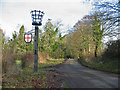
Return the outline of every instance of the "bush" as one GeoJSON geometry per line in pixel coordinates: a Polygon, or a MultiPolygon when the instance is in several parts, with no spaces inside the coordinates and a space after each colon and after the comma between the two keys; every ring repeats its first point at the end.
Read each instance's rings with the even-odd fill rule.
{"type": "Polygon", "coordinates": [[[5,74],[9,75],[17,73],[19,73],[20,70],[17,66],[15,61],[16,59],[16,54],[11,51],[13,50],[9,49],[8,50],[4,52],[3,50],[2,57],[2,73],[5,74]]]}
{"type": "Polygon", "coordinates": [[[50,57],[48,53],[44,52],[38,52],[38,63],[45,63],[48,59],[49,61],[50,57]]]}
{"type": "Polygon", "coordinates": [[[120,40],[115,40],[117,41],[111,41],[107,43],[107,47],[109,48],[107,48],[102,56],[104,57],[111,58],[120,58],[120,54],[119,56],[120,50],[120,40]]]}
{"type": "Polygon", "coordinates": [[[27,52],[23,54],[21,60],[22,65],[21,63],[22,67],[23,68],[33,66],[34,62],[34,56],[33,52],[27,52]]]}

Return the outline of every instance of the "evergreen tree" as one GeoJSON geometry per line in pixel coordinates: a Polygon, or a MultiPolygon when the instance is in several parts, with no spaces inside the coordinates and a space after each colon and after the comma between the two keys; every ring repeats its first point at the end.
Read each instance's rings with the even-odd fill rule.
{"type": "Polygon", "coordinates": [[[16,44],[17,50],[17,55],[21,57],[26,51],[26,44],[24,40],[24,26],[22,25],[19,32],[17,40],[17,46],[16,44]]]}

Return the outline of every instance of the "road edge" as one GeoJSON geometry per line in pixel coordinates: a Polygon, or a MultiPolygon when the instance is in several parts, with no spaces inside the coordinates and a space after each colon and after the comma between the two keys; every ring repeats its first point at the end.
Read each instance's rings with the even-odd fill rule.
{"type": "Polygon", "coordinates": [[[88,68],[100,71],[108,73],[120,75],[119,71],[118,73],[116,72],[114,72],[110,71],[112,72],[108,71],[105,70],[92,67],[90,67],[86,65],[83,64],[80,59],[77,59],[77,62],[83,66],[88,67],[88,68]]]}

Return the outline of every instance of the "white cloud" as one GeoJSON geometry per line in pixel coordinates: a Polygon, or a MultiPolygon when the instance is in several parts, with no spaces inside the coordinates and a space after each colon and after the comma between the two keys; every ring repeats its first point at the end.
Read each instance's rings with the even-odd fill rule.
{"type": "Polygon", "coordinates": [[[2,24],[3,31],[4,30],[5,30],[7,35],[11,37],[12,35],[11,33],[14,31],[16,31],[16,28],[18,24],[24,24],[28,31],[32,29],[32,25],[31,24],[32,22],[30,12],[32,10],[37,9],[41,10],[45,12],[45,14],[43,18],[43,26],[49,17],[50,19],[54,20],[61,19],[63,24],[64,24],[64,29],[68,24],[72,26],[80,19],[85,15],[89,13],[87,12],[90,11],[91,7],[86,4],[83,5],[82,3],[77,0],[74,1],[76,2],[69,1],[68,3],[68,0],[64,1],[62,0],[58,0],[58,2],[57,2],[53,0],[50,2],[47,0],[46,0],[43,2],[36,0],[33,1],[29,0],[29,3],[28,0],[10,0],[5,0],[4,5],[2,9],[2,23],[0,20],[0,24],[2,24]]]}

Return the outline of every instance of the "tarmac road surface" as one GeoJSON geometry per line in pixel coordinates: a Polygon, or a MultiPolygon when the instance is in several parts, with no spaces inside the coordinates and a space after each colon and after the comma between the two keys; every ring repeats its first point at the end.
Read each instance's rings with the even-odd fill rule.
{"type": "Polygon", "coordinates": [[[78,60],[70,59],[68,60],[64,63],[53,68],[56,70],[56,71],[62,73],[62,75],[61,76],[64,81],[69,88],[118,88],[118,80],[119,82],[118,78],[120,75],[111,73],[104,72],[96,70],[91,69],[87,67],[85,67],[81,65],[76,61],[78,60]]]}

